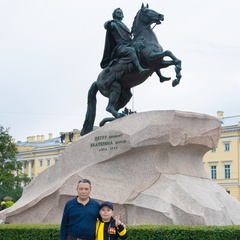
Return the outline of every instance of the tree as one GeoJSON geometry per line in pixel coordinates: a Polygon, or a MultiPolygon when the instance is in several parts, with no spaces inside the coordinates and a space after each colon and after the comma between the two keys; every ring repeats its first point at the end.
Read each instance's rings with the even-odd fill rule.
{"type": "Polygon", "coordinates": [[[22,187],[22,183],[25,187],[26,184],[30,182],[30,180],[27,176],[27,175],[22,173],[22,162],[18,161],[17,162],[16,155],[18,153],[16,145],[12,140],[12,136],[9,135],[9,130],[8,128],[4,129],[4,127],[0,125],[0,200],[7,196],[11,196],[15,202],[16,201],[21,197],[21,196],[23,188],[22,187]]]}

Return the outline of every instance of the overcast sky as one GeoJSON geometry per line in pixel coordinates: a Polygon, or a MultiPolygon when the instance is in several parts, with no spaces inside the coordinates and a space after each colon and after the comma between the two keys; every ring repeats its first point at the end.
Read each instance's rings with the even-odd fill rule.
{"type": "MultiPolygon", "coordinates": [[[[0,125],[10,128],[10,134],[17,140],[25,141],[28,136],[46,135],[53,132],[53,137],[57,137],[61,131],[70,131],[74,129],[81,129],[84,120],[87,103],[87,93],[92,82],[96,80],[101,69],[99,64],[102,58],[105,36],[104,21],[112,19],[112,11],[118,7],[122,8],[125,16],[123,21],[130,29],[137,11],[141,8],[142,1],[118,0],[87,1],[73,0],[0,0],[0,90],[0,125]]],[[[157,25],[154,30],[163,49],[172,51],[182,62],[182,79],[180,84],[173,89],[170,82],[160,83],[156,74],[149,78],[141,85],[133,88],[134,96],[127,106],[134,111],[141,112],[153,110],[177,110],[204,113],[215,116],[217,111],[224,111],[225,116],[240,115],[240,105],[239,97],[240,87],[240,33],[239,29],[240,17],[240,0],[148,0],[149,7],[165,16],[165,20],[161,25],[157,25]]],[[[105,109],[107,104],[107,99],[98,93],[96,126],[104,117],[111,116],[105,109]]],[[[162,71],[167,76],[174,78],[174,67],[162,71]]]]}

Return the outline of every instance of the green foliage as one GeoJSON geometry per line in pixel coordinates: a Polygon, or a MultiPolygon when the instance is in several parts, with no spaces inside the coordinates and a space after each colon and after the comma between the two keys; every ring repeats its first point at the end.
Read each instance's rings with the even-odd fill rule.
{"type": "MultiPolygon", "coordinates": [[[[16,188],[9,190],[8,191],[8,195],[10,195],[12,197],[13,201],[14,202],[15,202],[22,196],[23,188],[21,186],[17,186],[16,188]]],[[[26,181],[24,182],[29,182],[27,181],[26,181]]]]}
{"type": "Polygon", "coordinates": [[[235,225],[227,226],[191,226],[169,225],[166,226],[162,225],[148,225],[146,226],[133,226],[129,227],[128,232],[129,232],[129,236],[128,240],[141,240],[139,239],[146,240],[231,240],[240,240],[240,227],[235,225]]]}
{"type": "MultiPolygon", "coordinates": [[[[190,226],[170,225],[166,226],[162,225],[144,225],[140,226],[127,226],[129,236],[128,240],[240,240],[240,226],[235,225],[225,226],[190,226]]],[[[37,240],[59,240],[60,236],[60,224],[29,224],[25,225],[21,224],[0,224],[0,239],[9,240],[15,239],[22,240],[32,239],[37,240]]]]}
{"type": "Polygon", "coordinates": [[[22,162],[18,161],[17,162],[16,155],[18,153],[16,145],[12,140],[12,136],[9,135],[9,129],[4,129],[4,127],[0,125],[0,201],[1,199],[2,201],[5,196],[10,196],[12,197],[14,201],[16,201],[21,197],[22,189],[21,185],[22,183],[26,184],[30,182],[30,179],[24,174],[22,174],[22,162]]]}
{"type": "Polygon", "coordinates": [[[12,224],[0,224],[0,239],[9,240],[15,239],[22,240],[34,239],[35,240],[59,240],[60,236],[59,232],[60,230],[60,226],[58,225],[45,225],[41,224],[32,225],[12,224]]]}
{"type": "Polygon", "coordinates": [[[6,208],[12,207],[11,206],[15,203],[12,201],[6,201],[6,208]]]}

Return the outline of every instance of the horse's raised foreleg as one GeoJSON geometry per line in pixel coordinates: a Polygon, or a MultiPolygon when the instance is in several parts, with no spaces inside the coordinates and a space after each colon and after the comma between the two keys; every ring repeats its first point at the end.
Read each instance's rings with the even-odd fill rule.
{"type": "Polygon", "coordinates": [[[160,52],[155,52],[151,53],[149,57],[153,60],[165,57],[170,57],[175,63],[176,64],[182,61],[178,59],[171,51],[167,50],[166,51],[160,52]]]}
{"type": "Polygon", "coordinates": [[[180,80],[182,76],[181,71],[182,70],[181,65],[181,61],[180,63],[175,65],[176,79],[172,81],[172,86],[174,87],[180,83],[180,80]]]}
{"type": "Polygon", "coordinates": [[[167,81],[171,80],[171,77],[164,77],[161,73],[160,69],[157,69],[155,72],[158,76],[161,83],[167,81]]]}
{"type": "Polygon", "coordinates": [[[167,67],[167,63],[172,63],[168,65],[168,66],[172,65],[176,65],[175,66],[176,79],[174,81],[173,79],[172,86],[174,87],[180,83],[180,80],[182,76],[181,73],[182,68],[181,67],[181,60],[178,59],[171,51],[167,50],[163,52],[155,52],[150,55],[150,58],[154,60],[159,58],[162,59],[164,57],[169,57],[173,60],[171,61],[164,61],[163,59],[161,68],[167,67]],[[165,62],[165,66],[164,67],[164,62],[165,62]]]}
{"type": "Polygon", "coordinates": [[[174,61],[175,65],[175,67],[176,79],[172,81],[172,86],[174,87],[180,83],[180,80],[182,76],[181,73],[182,68],[181,65],[181,60],[180,60],[177,58],[176,57],[172,52],[167,50],[168,51],[165,51],[168,57],[169,56],[174,61]]]}

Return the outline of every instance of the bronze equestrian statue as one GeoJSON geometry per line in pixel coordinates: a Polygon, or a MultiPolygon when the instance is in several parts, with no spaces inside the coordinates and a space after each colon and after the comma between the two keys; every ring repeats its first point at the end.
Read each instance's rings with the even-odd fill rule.
{"type": "Polygon", "coordinates": [[[96,113],[96,95],[98,91],[109,100],[106,110],[114,116],[110,118],[105,118],[100,122],[100,126],[102,126],[107,122],[125,116],[123,113],[118,112],[121,108],[125,107],[132,97],[131,88],[143,83],[145,80],[155,72],[159,77],[161,82],[171,80],[161,75],[160,69],[174,65],[175,67],[176,79],[172,81],[172,86],[174,87],[180,83],[181,75],[181,61],[174,56],[169,50],[164,51],[160,44],[159,44],[156,36],[151,27],[152,24],[160,24],[164,20],[164,16],[149,8],[148,3],[145,7],[142,3],[141,8],[135,16],[131,33],[121,21],[123,17],[122,11],[118,7],[118,12],[113,12],[113,20],[106,22],[105,27],[107,31],[104,54],[101,64],[102,70],[98,76],[97,81],[93,82],[88,92],[88,103],[86,115],[81,134],[82,136],[92,131],[93,129],[96,113]],[[129,39],[128,34],[133,34],[133,39],[129,39]],[[164,57],[168,57],[172,60],[165,60],[164,57]],[[137,59],[132,58],[134,55],[137,59]]]}

